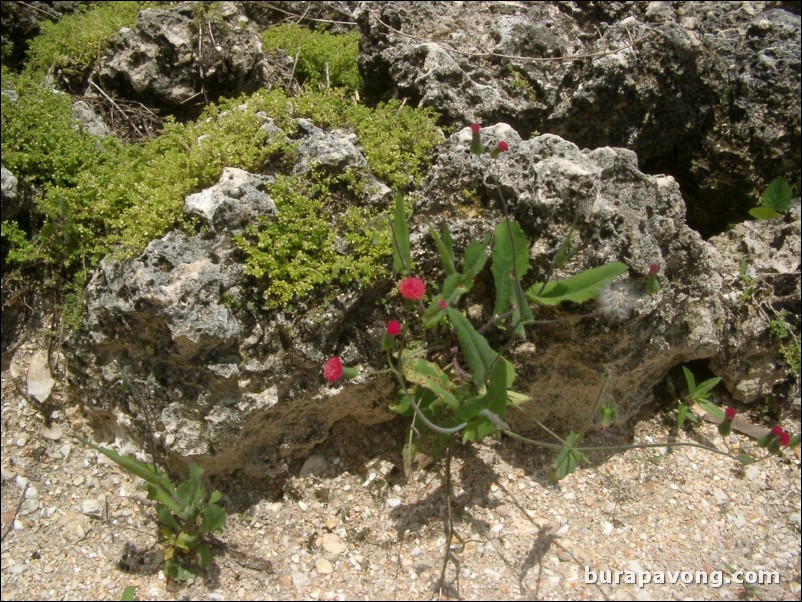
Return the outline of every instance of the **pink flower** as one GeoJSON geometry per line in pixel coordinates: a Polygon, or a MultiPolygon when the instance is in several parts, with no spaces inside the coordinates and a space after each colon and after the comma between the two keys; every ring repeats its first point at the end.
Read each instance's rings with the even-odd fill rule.
{"type": "Polygon", "coordinates": [[[472,123],[470,126],[473,135],[478,135],[480,132],[481,126],[477,123],[472,123]]]}
{"type": "Polygon", "coordinates": [[[447,309],[448,305],[446,301],[441,299],[439,302],[439,306],[441,310],[443,310],[447,309]]]}
{"type": "Polygon", "coordinates": [[[652,275],[656,275],[659,271],[659,264],[655,263],[650,263],[649,266],[649,274],[652,275]]]}
{"type": "Polygon", "coordinates": [[[509,146],[507,142],[505,141],[500,141],[498,144],[497,148],[499,152],[505,152],[509,150],[509,146]]]}
{"type": "Polygon", "coordinates": [[[737,413],[737,409],[732,407],[726,407],[724,411],[725,413],[725,419],[731,421],[733,420],[737,413]]]}
{"type": "Polygon", "coordinates": [[[398,283],[398,290],[402,297],[409,300],[419,300],[424,298],[426,286],[424,281],[415,277],[407,277],[398,283]]]}
{"type": "Polygon", "coordinates": [[[401,331],[401,325],[399,321],[395,320],[390,320],[387,324],[386,330],[387,334],[392,336],[396,336],[400,335],[401,331]]]}
{"type": "Polygon", "coordinates": [[[334,382],[341,378],[343,374],[343,366],[340,357],[334,356],[325,363],[323,367],[323,374],[325,379],[330,382],[334,382]]]}

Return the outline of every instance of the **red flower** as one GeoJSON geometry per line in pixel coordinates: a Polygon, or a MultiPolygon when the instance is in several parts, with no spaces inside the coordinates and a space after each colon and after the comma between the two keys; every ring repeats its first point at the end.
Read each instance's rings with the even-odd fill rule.
{"type": "Polygon", "coordinates": [[[415,277],[405,277],[398,285],[398,290],[402,297],[409,300],[419,300],[423,298],[425,294],[425,290],[426,286],[424,281],[415,277]]]}
{"type": "Polygon", "coordinates": [[[660,268],[658,263],[650,263],[649,266],[649,274],[654,275],[656,275],[659,271],[660,268]]]}
{"type": "Polygon", "coordinates": [[[778,425],[771,428],[771,434],[777,436],[779,439],[780,446],[787,447],[790,443],[790,435],[785,431],[778,425]]]}
{"type": "Polygon", "coordinates": [[[401,329],[401,325],[399,321],[395,320],[390,320],[387,324],[386,330],[387,334],[392,336],[396,336],[400,335],[401,329]]]}
{"type": "Polygon", "coordinates": [[[726,407],[724,413],[725,411],[725,419],[731,421],[733,420],[737,413],[737,409],[732,407],[726,407]]]}
{"type": "Polygon", "coordinates": [[[448,305],[446,301],[441,299],[439,302],[439,307],[443,310],[447,309],[448,305]]]}
{"type": "Polygon", "coordinates": [[[499,152],[505,152],[509,150],[509,146],[507,142],[505,141],[500,141],[498,144],[497,148],[499,152]]]}
{"type": "Polygon", "coordinates": [[[334,382],[341,378],[343,373],[343,366],[340,357],[334,356],[325,363],[323,367],[323,374],[325,379],[330,382],[334,382]]]}
{"type": "Polygon", "coordinates": [[[481,126],[477,123],[472,123],[470,126],[473,135],[476,135],[480,133],[481,126]]]}

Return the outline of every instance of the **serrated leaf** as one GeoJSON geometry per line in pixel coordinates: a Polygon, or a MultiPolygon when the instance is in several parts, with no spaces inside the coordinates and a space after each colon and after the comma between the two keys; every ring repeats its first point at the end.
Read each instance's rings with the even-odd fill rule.
{"type": "Polygon", "coordinates": [[[159,521],[170,529],[175,533],[181,532],[181,527],[177,520],[168,507],[162,504],[158,504],[156,510],[159,521]]]}
{"type": "Polygon", "coordinates": [[[527,295],[530,300],[545,305],[556,305],[564,301],[571,301],[577,303],[582,303],[595,298],[613,279],[622,274],[628,269],[625,263],[615,262],[586,270],[567,279],[549,282],[544,285],[540,283],[536,283],[527,291],[527,295]]]}
{"type": "Polygon", "coordinates": [[[474,277],[478,275],[482,270],[488,258],[487,251],[488,237],[480,241],[474,240],[466,247],[463,262],[463,271],[466,275],[474,277]]]}
{"type": "Polygon", "coordinates": [[[486,375],[497,354],[482,335],[478,333],[463,314],[449,307],[446,311],[460,343],[462,354],[471,372],[473,382],[478,388],[484,385],[486,375]]]}
{"type": "Polygon", "coordinates": [[[529,268],[528,243],[526,236],[516,221],[504,220],[495,227],[495,236],[492,254],[492,262],[491,269],[494,279],[496,294],[494,310],[494,315],[501,315],[509,311],[511,301],[519,297],[523,298],[523,291],[519,290],[521,278],[525,275],[529,268]]]}
{"type": "Polygon", "coordinates": [[[224,509],[213,503],[205,507],[202,514],[202,520],[200,528],[202,533],[206,533],[221,530],[225,522],[226,514],[224,509]]]}
{"type": "Polygon", "coordinates": [[[455,410],[459,407],[460,403],[451,391],[453,386],[447,375],[437,365],[420,358],[412,362],[407,362],[404,367],[404,375],[409,382],[420,386],[430,390],[447,405],[455,410]]]}

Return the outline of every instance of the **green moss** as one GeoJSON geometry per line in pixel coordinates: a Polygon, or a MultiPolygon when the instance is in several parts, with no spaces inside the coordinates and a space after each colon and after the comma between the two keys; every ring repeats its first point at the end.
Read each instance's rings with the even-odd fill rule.
{"type": "MultiPolygon", "coordinates": [[[[183,213],[185,196],[214,184],[225,166],[256,172],[286,172],[294,159],[295,145],[289,138],[297,134],[296,118],[307,117],[321,127],[350,129],[357,134],[371,172],[392,186],[403,190],[419,183],[433,146],[442,139],[433,111],[406,107],[395,101],[372,108],[355,105],[342,90],[308,91],[294,99],[277,90],[265,90],[209,106],[196,122],[183,124],[168,121],[160,137],[141,144],[125,144],[112,138],[98,139],[72,127],[70,97],[47,88],[31,71],[15,77],[3,71],[4,86],[16,90],[19,100],[2,96],[2,149],[4,165],[39,192],[35,200],[37,209],[29,229],[14,221],[2,223],[7,264],[16,268],[18,274],[48,273],[51,286],[68,293],[77,305],[88,275],[103,256],[129,257],[139,253],[152,240],[177,227],[194,229],[183,213]],[[260,130],[267,114],[287,136],[260,130]]],[[[373,280],[383,271],[389,247],[382,216],[368,208],[337,209],[366,194],[364,173],[348,172],[335,177],[278,176],[272,191],[280,208],[278,220],[255,224],[239,242],[250,274],[257,277],[271,307],[303,295],[319,285],[373,280]]]]}
{"type": "Polygon", "coordinates": [[[31,41],[26,69],[38,72],[45,72],[52,69],[69,80],[82,80],[106,48],[114,35],[123,27],[133,27],[140,9],[156,4],[129,1],[88,3],[74,13],[66,15],[56,22],[43,21],[41,25],[41,33],[31,41]]]}
{"type": "Polygon", "coordinates": [[[246,273],[257,279],[267,308],[282,306],[310,292],[317,286],[330,284],[335,281],[345,284],[356,281],[369,282],[383,273],[390,252],[389,233],[385,220],[379,219],[366,209],[351,208],[343,212],[338,209],[341,205],[332,194],[336,178],[316,173],[312,178],[279,175],[268,190],[279,211],[275,217],[265,218],[248,228],[246,234],[235,238],[237,244],[246,257],[246,273]]]}
{"type": "Polygon", "coordinates": [[[295,73],[302,83],[311,86],[342,87],[352,92],[362,88],[363,83],[358,70],[357,61],[359,53],[359,32],[355,31],[342,35],[336,35],[321,31],[315,31],[294,25],[278,25],[265,30],[261,35],[264,51],[269,52],[281,49],[293,58],[298,57],[295,73]]]}

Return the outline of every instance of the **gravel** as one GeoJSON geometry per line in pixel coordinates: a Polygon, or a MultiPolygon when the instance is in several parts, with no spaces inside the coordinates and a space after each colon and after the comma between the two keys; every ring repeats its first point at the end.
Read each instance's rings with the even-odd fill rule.
{"type": "MultiPolygon", "coordinates": [[[[453,515],[456,531],[442,595],[437,587],[444,560],[446,505],[442,460],[419,466],[408,479],[400,471],[403,423],[368,428],[340,423],[310,458],[299,458],[294,473],[276,492],[275,484],[240,484],[223,488],[229,516],[220,538],[229,548],[217,550],[210,570],[188,585],[169,582],[161,571],[161,550],[157,540],[153,506],[141,482],[74,438],[93,434],[76,407],[56,411],[51,425],[46,427],[36,399],[25,394],[25,371],[11,366],[2,371],[2,600],[119,600],[125,586],[134,586],[140,600],[315,600],[460,598],[482,600],[530,599],[581,600],[731,600],[755,595],[762,599],[799,600],[800,592],[800,460],[795,452],[741,469],[728,458],[693,448],[630,450],[552,484],[547,479],[553,456],[508,439],[458,448],[452,462],[453,515]],[[736,571],[775,572],[780,582],[746,585],[733,581],[736,571]],[[653,582],[642,584],[623,582],[650,573],[653,582]],[[611,584],[617,570],[621,583],[611,584]]],[[[667,422],[658,417],[635,426],[634,441],[665,441],[673,437],[667,422]]],[[[680,433],[677,440],[707,439],[724,449],[714,425],[702,424],[692,434],[680,433]]],[[[800,424],[786,423],[783,427],[798,433],[800,424]]]]}

